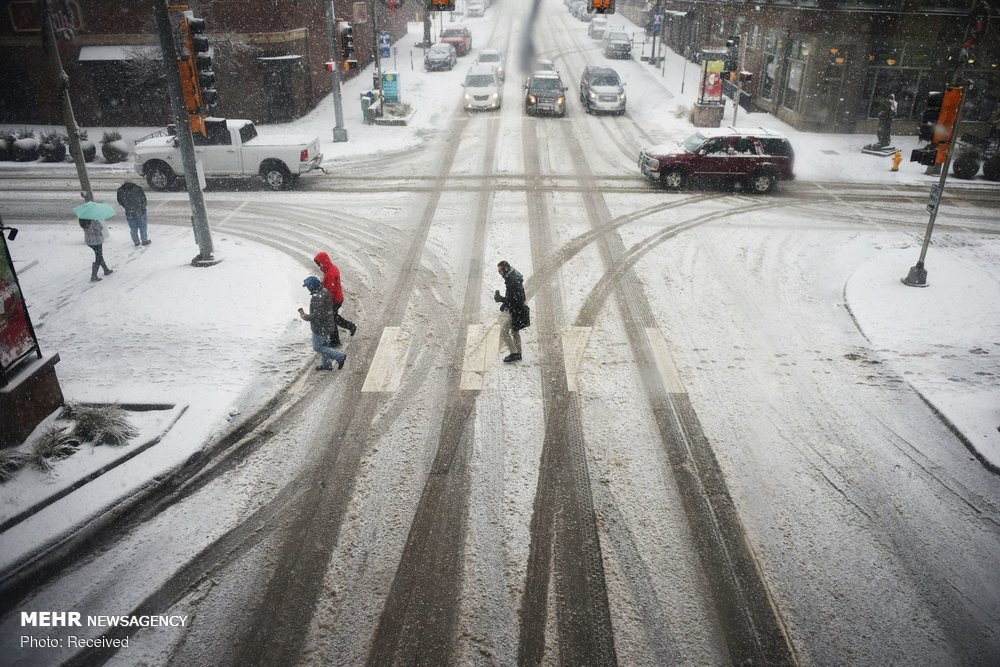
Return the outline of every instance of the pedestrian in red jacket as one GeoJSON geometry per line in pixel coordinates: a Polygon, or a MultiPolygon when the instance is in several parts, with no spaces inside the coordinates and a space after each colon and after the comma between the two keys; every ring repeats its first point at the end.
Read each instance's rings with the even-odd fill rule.
{"type": "Polygon", "coordinates": [[[334,303],[334,317],[336,325],[330,335],[330,347],[340,347],[339,328],[344,328],[349,331],[351,336],[354,336],[357,328],[355,324],[340,316],[339,310],[343,303],[344,299],[339,269],[331,260],[327,252],[321,250],[314,258],[315,263],[323,271],[322,285],[330,294],[334,303]]]}

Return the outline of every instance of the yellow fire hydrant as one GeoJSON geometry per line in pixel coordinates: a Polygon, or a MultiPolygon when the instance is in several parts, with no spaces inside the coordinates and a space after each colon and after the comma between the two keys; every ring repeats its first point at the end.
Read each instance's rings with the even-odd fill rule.
{"type": "Polygon", "coordinates": [[[892,160],[892,164],[891,171],[895,172],[898,171],[900,164],[902,160],[902,154],[901,150],[897,150],[893,155],[892,160]]]}

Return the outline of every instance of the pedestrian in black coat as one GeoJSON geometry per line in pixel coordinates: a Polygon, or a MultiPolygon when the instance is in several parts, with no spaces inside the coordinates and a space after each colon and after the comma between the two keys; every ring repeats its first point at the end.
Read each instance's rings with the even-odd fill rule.
{"type": "Polygon", "coordinates": [[[505,280],[505,293],[502,297],[499,290],[495,291],[494,300],[501,304],[500,309],[504,314],[502,318],[500,336],[507,346],[510,353],[502,360],[507,363],[523,360],[520,335],[519,331],[530,326],[530,310],[526,303],[522,274],[512,267],[505,259],[497,264],[498,272],[505,280]]]}

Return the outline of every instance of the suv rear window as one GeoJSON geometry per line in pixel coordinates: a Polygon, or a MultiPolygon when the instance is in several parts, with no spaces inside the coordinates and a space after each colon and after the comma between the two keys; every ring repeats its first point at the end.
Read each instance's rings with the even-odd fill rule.
{"type": "Polygon", "coordinates": [[[792,156],[792,149],[790,143],[784,139],[776,138],[760,138],[759,142],[766,155],[785,156],[792,156]]]}

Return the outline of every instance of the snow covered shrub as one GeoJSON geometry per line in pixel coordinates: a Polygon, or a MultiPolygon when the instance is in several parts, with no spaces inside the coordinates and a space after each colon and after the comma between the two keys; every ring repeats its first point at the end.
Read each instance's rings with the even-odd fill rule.
{"type": "Polygon", "coordinates": [[[66,152],[66,144],[63,136],[55,132],[41,134],[41,142],[39,148],[41,158],[43,162],[61,162],[65,160],[66,152]]]}
{"type": "Polygon", "coordinates": [[[53,466],[53,462],[70,456],[78,450],[79,443],[64,427],[52,426],[44,432],[34,444],[30,456],[30,462],[36,469],[44,471],[51,470],[53,466]]]}
{"type": "Polygon", "coordinates": [[[12,152],[13,144],[16,138],[9,133],[0,134],[0,161],[7,161],[12,159],[12,152]]]}
{"type": "Polygon", "coordinates": [[[109,131],[103,133],[101,142],[102,146],[102,154],[105,160],[110,163],[122,162],[128,159],[128,147],[121,134],[116,131],[109,131]]]}
{"type": "Polygon", "coordinates": [[[0,482],[6,482],[13,478],[16,474],[26,463],[28,457],[21,452],[11,449],[4,449],[0,451],[0,482]]]}
{"type": "Polygon", "coordinates": [[[37,159],[39,155],[39,142],[34,136],[34,132],[29,129],[22,129],[16,132],[17,138],[13,145],[12,156],[15,161],[33,161],[37,159]]]}
{"type": "Polygon", "coordinates": [[[95,445],[106,444],[114,446],[125,446],[130,439],[138,435],[137,429],[130,424],[124,410],[117,405],[97,406],[89,406],[78,404],[68,404],[62,413],[61,418],[73,419],[77,422],[72,431],[72,437],[82,441],[89,441],[95,445]]]}
{"type": "MultiPolygon", "coordinates": [[[[96,145],[88,138],[87,131],[83,129],[79,129],[80,146],[84,157],[84,161],[88,163],[94,160],[96,156],[96,145]]],[[[68,147],[72,155],[72,144],[68,147]]]]}

